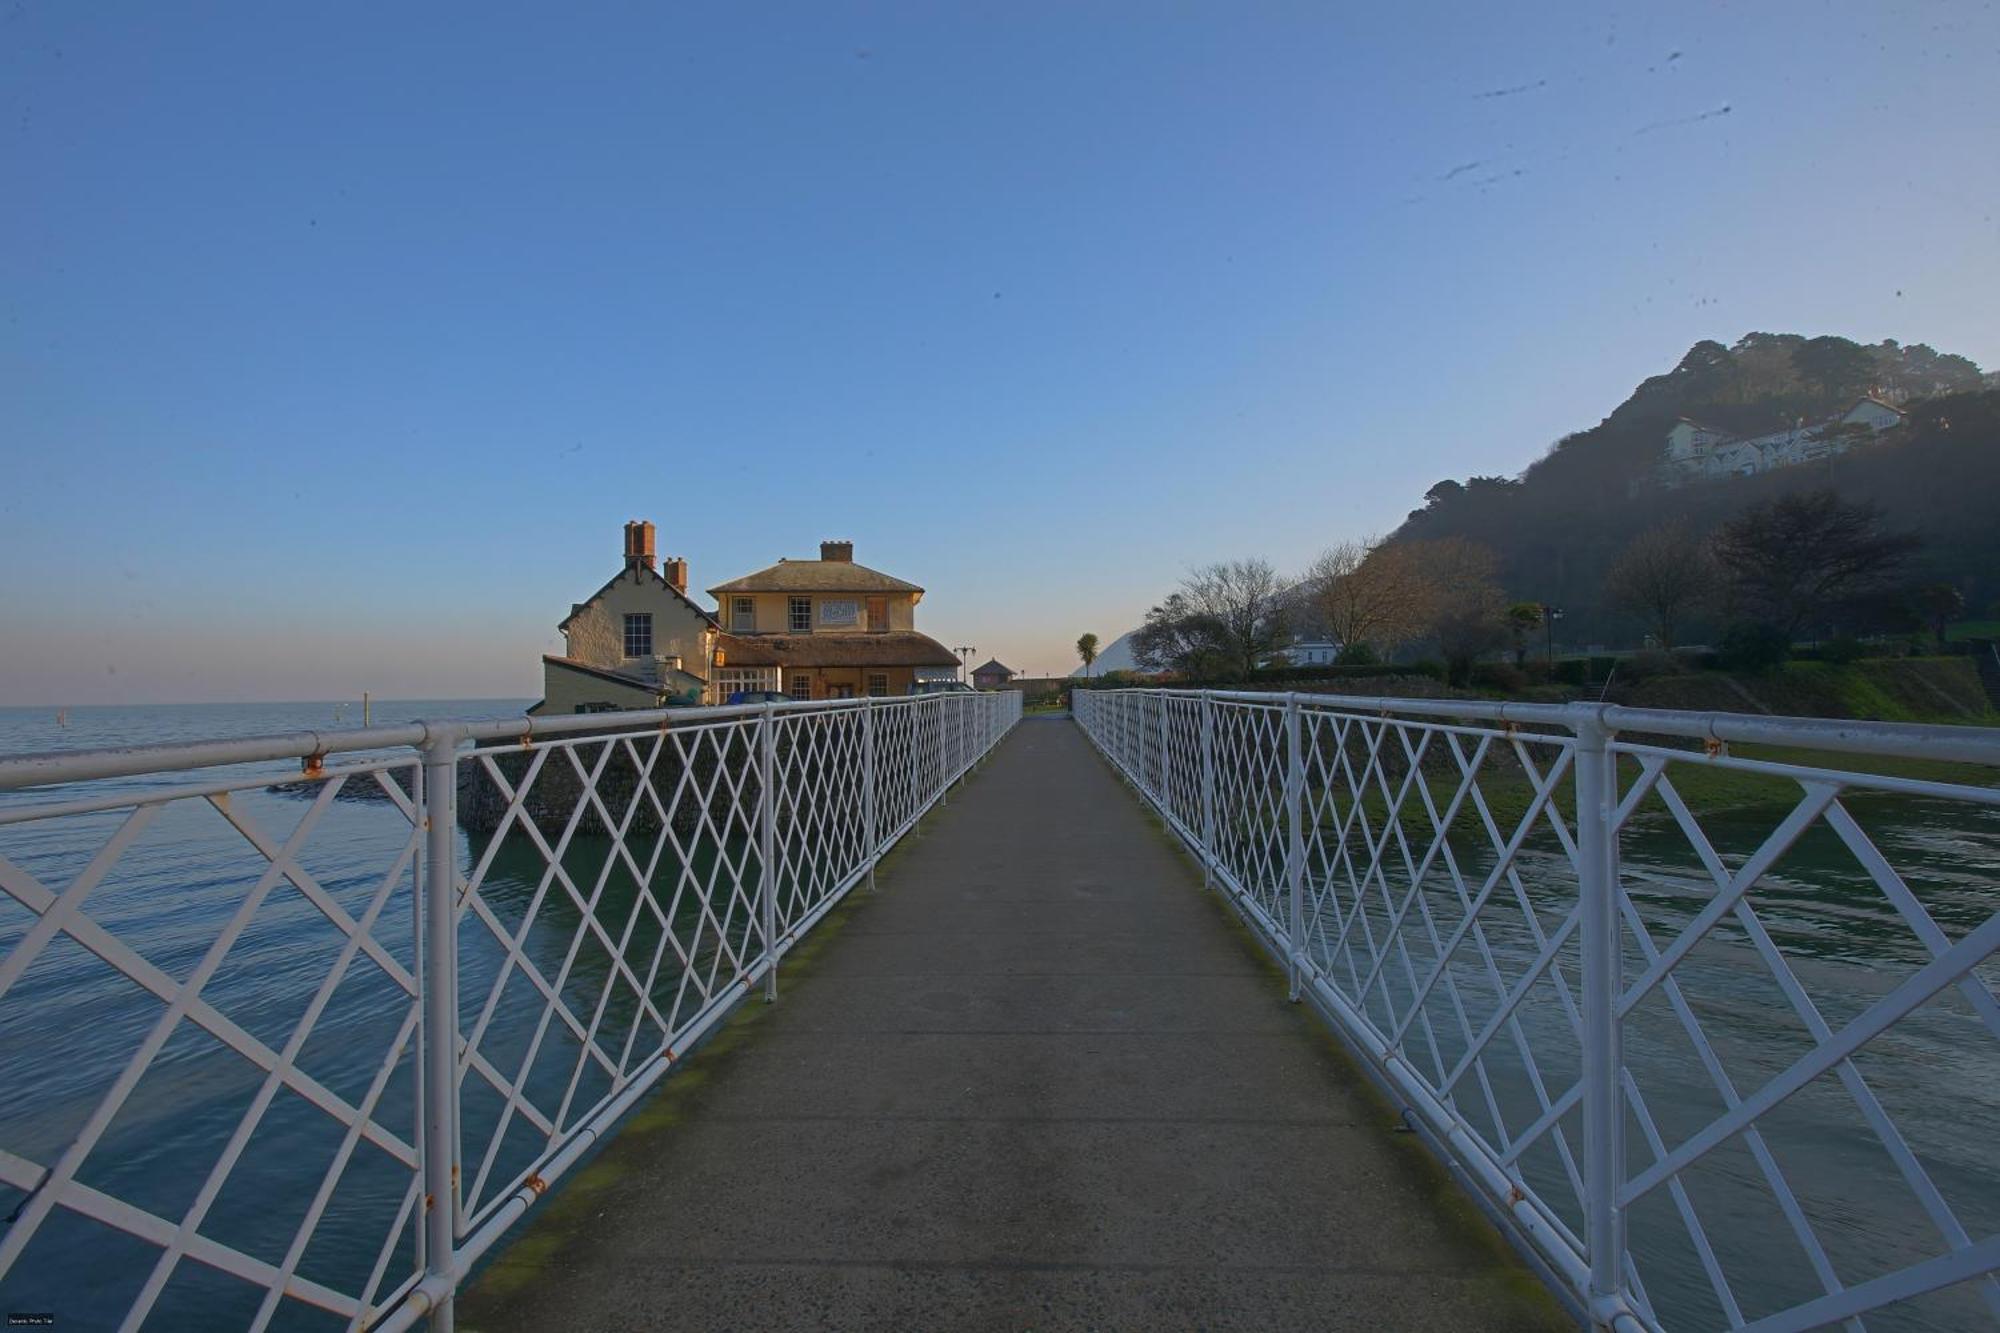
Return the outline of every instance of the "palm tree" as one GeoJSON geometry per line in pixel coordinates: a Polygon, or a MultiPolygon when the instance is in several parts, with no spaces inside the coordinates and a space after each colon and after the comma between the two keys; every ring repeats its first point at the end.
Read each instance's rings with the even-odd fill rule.
{"type": "Polygon", "coordinates": [[[1077,640],[1076,650],[1086,670],[1087,677],[1098,654],[1099,638],[1093,633],[1085,633],[1077,640]]]}

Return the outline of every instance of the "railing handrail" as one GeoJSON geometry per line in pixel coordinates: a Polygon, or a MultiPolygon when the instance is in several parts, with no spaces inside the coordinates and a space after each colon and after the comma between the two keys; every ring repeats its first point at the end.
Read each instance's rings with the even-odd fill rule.
{"type": "Polygon", "coordinates": [[[1586,702],[1554,704],[1480,700],[1441,700],[1286,691],[1203,690],[1139,687],[1126,690],[1089,690],[1090,695],[1139,694],[1216,700],[1282,709],[1291,698],[1301,706],[1343,712],[1554,726],[1572,730],[1594,724],[1612,732],[1625,732],[1729,743],[1792,745],[1829,751],[2000,765],[2000,727],[1745,714],[1722,711],[1669,710],[1586,702]]]}
{"type": "Polygon", "coordinates": [[[451,731],[459,741],[548,739],[585,731],[612,735],[623,729],[642,730],[676,722],[703,723],[761,716],[771,708],[788,714],[846,709],[870,703],[876,706],[912,706],[964,692],[904,696],[680,707],[477,721],[441,718],[354,729],[312,730],[244,737],[64,751],[0,754],[0,791],[110,778],[393,748],[421,749],[451,731]]]}

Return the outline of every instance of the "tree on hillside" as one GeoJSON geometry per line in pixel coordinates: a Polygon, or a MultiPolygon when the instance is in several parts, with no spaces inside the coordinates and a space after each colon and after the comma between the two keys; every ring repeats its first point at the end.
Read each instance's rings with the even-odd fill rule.
{"type": "Polygon", "coordinates": [[[1228,659],[1221,627],[1214,619],[1201,613],[1184,592],[1176,591],[1147,611],[1139,628],[1132,633],[1130,645],[1134,660],[1144,672],[1170,672],[1197,679],[1214,678],[1228,674],[1228,659]]]}
{"type": "Polygon", "coordinates": [[[1088,676],[1098,653],[1099,643],[1098,636],[1093,633],[1085,633],[1076,641],[1076,650],[1088,676]]]}
{"type": "Polygon", "coordinates": [[[1947,646],[1948,624],[1964,615],[1965,599],[1956,587],[1948,583],[1933,583],[1916,589],[1911,596],[1911,608],[1933,631],[1938,649],[1942,652],[1947,646]]]}
{"type": "Polygon", "coordinates": [[[1716,531],[1714,553],[1729,581],[1735,609],[1795,637],[1807,627],[1819,625],[1845,603],[1881,586],[1923,543],[1913,534],[1886,531],[1880,510],[1871,503],[1846,503],[1830,488],[1781,496],[1744,511],[1716,531]]]}
{"type": "Polygon", "coordinates": [[[1259,558],[1213,564],[1193,571],[1164,602],[1150,609],[1133,639],[1134,657],[1148,669],[1198,677],[1229,676],[1247,680],[1259,663],[1283,645],[1287,623],[1279,600],[1283,590],[1275,568],[1259,558]]]}
{"type": "Polygon", "coordinates": [[[1503,622],[1503,598],[1497,578],[1498,561],[1490,548],[1459,536],[1405,544],[1432,593],[1427,616],[1427,632],[1436,642],[1452,683],[1467,684],[1474,662],[1505,643],[1508,635],[1503,622]]]}
{"type": "Polygon", "coordinates": [[[1977,392],[1983,387],[1981,371],[1976,363],[1960,355],[1940,353],[1923,343],[1900,346],[1893,340],[1886,340],[1873,352],[1877,362],[1878,377],[1896,390],[1918,397],[1929,397],[1954,393],[1977,392]]]}
{"type": "Polygon", "coordinates": [[[1870,386],[1876,367],[1875,359],[1867,349],[1847,339],[1834,336],[1823,336],[1805,340],[1792,350],[1793,366],[1799,377],[1829,396],[1862,391],[1870,386]]]}
{"type": "Polygon", "coordinates": [[[1516,667],[1525,665],[1528,648],[1529,638],[1543,623],[1543,608],[1539,602],[1519,601],[1508,606],[1504,614],[1506,628],[1513,641],[1516,667]]]}
{"type": "Polygon", "coordinates": [[[1673,649],[1681,626],[1712,602],[1721,579],[1708,549],[1678,521],[1669,521],[1642,534],[1628,545],[1606,575],[1605,592],[1610,605],[1643,619],[1662,648],[1673,649]]]}
{"type": "Polygon", "coordinates": [[[1364,649],[1383,655],[1423,633],[1433,595],[1430,584],[1411,553],[1410,544],[1388,545],[1372,540],[1343,542],[1321,553],[1302,576],[1307,598],[1331,636],[1345,649],[1364,649]]]}

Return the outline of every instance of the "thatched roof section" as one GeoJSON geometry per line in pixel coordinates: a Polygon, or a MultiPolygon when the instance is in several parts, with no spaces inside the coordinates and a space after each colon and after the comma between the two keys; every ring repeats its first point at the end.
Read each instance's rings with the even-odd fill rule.
{"type": "Polygon", "coordinates": [[[723,635],[717,642],[725,666],[779,666],[788,668],[892,666],[956,666],[960,661],[950,650],[929,637],[911,630],[879,633],[802,635],[723,635]]]}

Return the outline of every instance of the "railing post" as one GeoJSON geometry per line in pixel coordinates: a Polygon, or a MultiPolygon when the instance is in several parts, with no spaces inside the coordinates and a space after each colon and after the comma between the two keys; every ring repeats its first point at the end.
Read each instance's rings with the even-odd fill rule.
{"type": "Polygon", "coordinates": [[[1287,755],[1286,816],[1288,832],[1288,848],[1286,860],[1289,897],[1290,975],[1290,999],[1295,1002],[1301,999],[1305,952],[1305,928],[1303,894],[1305,863],[1302,805],[1305,782],[1301,738],[1301,721],[1297,693],[1287,693],[1285,714],[1287,755]]]}
{"type": "Polygon", "coordinates": [[[868,860],[868,885],[871,892],[876,888],[876,864],[880,855],[877,812],[875,734],[872,697],[864,697],[862,712],[864,826],[868,860]]]}
{"type": "Polygon", "coordinates": [[[1201,819],[1201,842],[1205,889],[1212,885],[1215,860],[1214,793],[1214,704],[1211,691],[1203,690],[1200,701],[1201,819]]]}
{"type": "Polygon", "coordinates": [[[1617,1199],[1623,1175],[1622,1114],[1619,1080],[1622,1063],[1622,1029],[1617,1012],[1623,981],[1617,852],[1613,823],[1617,792],[1615,757],[1607,748],[1609,735],[1597,710],[1585,708],[1577,714],[1575,778],[1581,972],[1584,1185],[1586,1198],[1585,1243],[1590,1268],[1588,1302],[1593,1320],[1605,1325],[1628,1307],[1624,1277],[1625,1224],[1617,1199]]]}
{"type": "Polygon", "coordinates": [[[920,746],[920,725],[923,703],[921,696],[912,699],[906,706],[908,723],[907,729],[909,816],[913,821],[924,809],[918,766],[918,754],[920,746]]]}
{"type": "Polygon", "coordinates": [[[778,961],[777,930],[777,905],[779,874],[776,862],[776,833],[777,811],[776,784],[776,704],[766,702],[759,731],[760,753],[760,861],[761,873],[760,912],[766,955],[765,996],[767,1003],[776,1001],[778,961]]]}
{"type": "Polygon", "coordinates": [[[456,751],[459,733],[451,728],[432,728],[423,746],[424,820],[422,970],[422,1161],[426,1282],[433,1290],[428,1324],[433,1333],[452,1333],[457,1282],[456,1237],[458,1212],[457,1037],[456,897],[458,884],[456,833],[456,751]]]}
{"type": "Polygon", "coordinates": [[[1159,733],[1160,757],[1160,802],[1163,810],[1171,822],[1174,816],[1173,793],[1171,777],[1170,723],[1171,697],[1164,689],[1160,695],[1161,715],[1159,733]]]}

